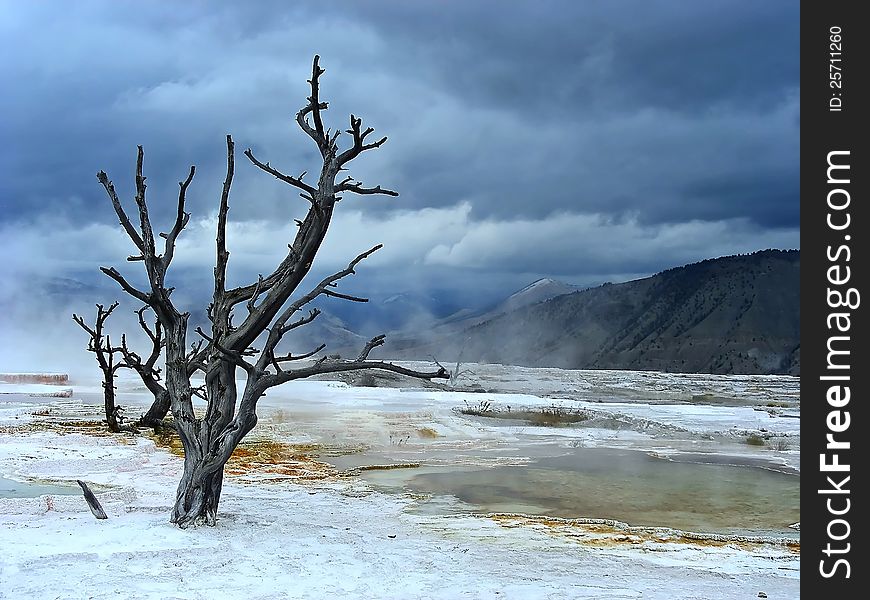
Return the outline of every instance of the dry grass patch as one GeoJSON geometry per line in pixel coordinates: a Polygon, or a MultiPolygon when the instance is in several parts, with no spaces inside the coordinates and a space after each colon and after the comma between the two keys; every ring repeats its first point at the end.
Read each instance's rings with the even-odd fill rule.
{"type": "Polygon", "coordinates": [[[336,473],[335,469],[329,465],[318,460],[320,446],[316,444],[290,444],[273,440],[260,439],[242,443],[235,449],[226,466],[226,473],[232,475],[246,475],[250,473],[267,473],[299,479],[322,479],[336,473]]]}
{"type": "Polygon", "coordinates": [[[117,436],[121,443],[126,442],[126,436],[112,433],[104,421],[92,420],[85,420],[50,419],[27,422],[17,425],[11,425],[0,428],[0,433],[8,434],[44,432],[51,432],[64,435],[69,434],[80,434],[101,437],[117,436]]]}
{"type": "Polygon", "coordinates": [[[754,433],[747,436],[745,440],[745,443],[752,446],[765,446],[766,442],[765,438],[760,435],[754,433]]]}
{"type": "Polygon", "coordinates": [[[510,406],[503,407],[494,407],[490,401],[484,400],[473,406],[467,404],[460,412],[466,415],[524,421],[533,425],[554,427],[575,424],[589,419],[590,415],[584,411],[558,406],[543,407],[539,409],[530,409],[512,410],[510,406]]]}
{"type": "Polygon", "coordinates": [[[410,469],[419,468],[422,463],[398,463],[394,464],[372,465],[365,465],[357,468],[358,471],[392,470],[399,469],[410,469]]]}
{"type": "Polygon", "coordinates": [[[545,516],[499,513],[483,515],[504,527],[511,528],[525,526],[537,527],[557,535],[565,536],[585,545],[600,547],[618,547],[628,545],[637,545],[648,542],[686,544],[703,547],[727,547],[739,548],[746,551],[753,551],[769,543],[782,547],[795,554],[800,554],[800,541],[795,539],[766,539],[735,535],[707,534],[688,532],[659,527],[634,527],[618,521],[603,519],[564,519],[545,516]]]}
{"type": "MultiPolygon", "coordinates": [[[[311,480],[322,479],[337,474],[336,469],[318,459],[324,448],[318,444],[294,444],[268,439],[243,440],[225,465],[225,474],[236,476],[244,476],[260,473],[280,476],[300,480],[311,480]]],[[[165,448],[179,457],[184,455],[182,443],[177,433],[170,430],[164,430],[150,436],[159,447],[165,448]]]]}

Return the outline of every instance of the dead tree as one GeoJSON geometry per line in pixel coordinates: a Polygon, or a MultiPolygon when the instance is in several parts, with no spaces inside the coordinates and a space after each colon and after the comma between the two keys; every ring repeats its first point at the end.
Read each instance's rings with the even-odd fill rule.
{"type": "Polygon", "coordinates": [[[115,268],[101,267],[102,271],[119,284],[124,291],[154,310],[165,335],[165,380],[174,420],[184,451],[184,468],[171,518],[181,528],[197,523],[215,524],[222,487],[224,466],[238,444],[257,424],[256,404],[269,388],[297,379],[320,374],[376,368],[425,379],[447,378],[444,369],[422,372],[367,358],[372,349],[385,343],[382,335],[369,341],[355,360],[317,360],[289,366],[322,350],[324,345],[302,354],[283,353],[277,348],[286,334],[313,321],[321,313],[316,309],[307,310],[314,299],[323,296],[364,303],[364,298],[336,291],[338,281],[354,273],[359,263],[380,248],[380,244],[358,255],[342,270],[327,277],[295,301],[289,301],[310,269],[326,234],[340,194],[379,194],[397,196],[396,192],[376,186],[368,187],[350,177],[336,180],[354,158],[385,143],[386,137],[368,142],[373,128],[362,128],[362,119],[350,115],[350,145],[341,151],[337,142],[341,132],[324,128],[322,117],[328,105],[319,98],[319,80],[323,72],[315,55],[307,102],[296,115],[296,123],[318,148],[322,162],[316,184],[304,181],[305,174],[290,176],[257,159],[249,148],[244,154],[259,169],[300,191],[308,209],[289,242],[287,255],[269,275],[247,285],[228,288],[226,282],[228,258],[226,231],[230,192],[234,174],[234,144],[231,136],[227,136],[227,171],[220,198],[216,230],[216,259],[213,296],[207,310],[211,331],[195,330],[205,344],[190,344],[188,326],[190,313],[179,310],[171,299],[172,288],[166,286],[166,275],[176,248],[176,242],[191,217],[185,210],[185,196],[196,171],[194,166],[180,184],[174,222],[168,233],[159,235],[165,240],[159,253],[146,202],[146,179],[143,173],[143,148],[138,148],[135,181],[138,224],[134,227],[107,175],[101,170],[96,177],[105,189],[122,226],[137,250],[128,260],[142,262],[147,273],[148,287],[139,290],[115,268]],[[192,399],[196,392],[190,378],[198,371],[204,372],[205,414],[201,419],[194,414],[192,399]],[[267,334],[262,350],[256,350],[251,345],[263,333],[267,334]],[[237,390],[237,369],[244,371],[244,388],[237,390]],[[244,313],[238,326],[233,325],[234,310],[244,313]]]}
{"type": "Polygon", "coordinates": [[[114,380],[118,370],[126,365],[121,362],[115,362],[115,355],[121,352],[120,347],[112,347],[109,335],[103,335],[105,322],[114,310],[118,307],[119,303],[115,301],[107,309],[101,304],[96,304],[97,312],[93,329],[86,324],[83,318],[75,314],[71,315],[74,321],[89,334],[88,351],[93,352],[103,375],[102,385],[104,392],[104,410],[107,423],[110,430],[117,433],[121,431],[120,415],[121,407],[116,405],[114,380]]]}
{"type": "Polygon", "coordinates": [[[122,368],[128,368],[136,371],[154,398],[149,408],[135,424],[150,427],[158,427],[169,412],[168,392],[160,383],[160,368],[156,366],[163,344],[162,329],[158,320],[153,331],[146,323],[143,314],[147,306],[137,311],[140,325],[152,341],[152,351],[144,362],[137,353],[130,350],[127,344],[126,336],[122,335],[122,346],[112,347],[109,334],[104,335],[105,322],[119,304],[115,301],[107,310],[102,304],[97,304],[97,313],[93,329],[87,325],[82,317],[73,313],[73,320],[89,334],[88,350],[94,353],[103,375],[104,405],[107,423],[111,431],[118,432],[125,430],[130,431],[131,427],[122,425],[121,408],[116,403],[114,379],[118,370],[122,368]],[[121,354],[121,360],[115,361],[116,354],[121,354]]]}

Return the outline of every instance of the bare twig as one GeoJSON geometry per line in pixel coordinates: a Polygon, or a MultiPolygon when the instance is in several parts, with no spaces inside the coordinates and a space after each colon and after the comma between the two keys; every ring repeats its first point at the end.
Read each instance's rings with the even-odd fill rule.
{"type": "Polygon", "coordinates": [[[258,160],[253,154],[251,148],[245,150],[244,154],[254,165],[278,179],[296,187],[309,194],[309,197],[305,198],[314,202],[310,195],[317,194],[317,189],[303,182],[300,177],[293,177],[280,172],[272,167],[268,162],[264,163],[258,160]]]}
{"type": "Polygon", "coordinates": [[[258,274],[258,280],[252,294],[246,305],[249,312],[253,312],[255,308],[255,303],[257,299],[260,294],[260,290],[263,284],[263,279],[262,274],[258,274]]]}

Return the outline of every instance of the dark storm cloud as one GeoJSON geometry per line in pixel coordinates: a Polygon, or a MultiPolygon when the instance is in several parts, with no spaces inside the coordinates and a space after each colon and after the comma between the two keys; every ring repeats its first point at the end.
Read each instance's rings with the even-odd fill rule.
{"type": "Polygon", "coordinates": [[[285,172],[316,171],[317,152],[291,120],[305,98],[312,54],[323,55],[322,98],[329,100],[328,125],[344,128],[350,111],[362,116],[390,143],[354,162],[351,173],[363,181],[400,190],[401,198],[345,198],[323,253],[326,266],[337,265],[380,240],[388,243],[370,268],[392,269],[401,282],[406,266],[454,272],[453,287],[486,278],[517,287],[536,275],[556,275],[579,282],[643,273],[723,254],[797,244],[799,118],[798,5],[791,1],[521,2],[349,1],[339,2],[70,3],[61,11],[49,3],[5,3],[0,22],[1,140],[0,160],[0,232],[22,269],[90,269],[122,259],[130,252],[94,174],[105,168],[125,200],[131,200],[136,144],[145,145],[151,212],[167,218],[190,163],[199,169],[189,195],[191,230],[175,267],[208,269],[212,244],[209,226],[224,176],[224,134],[233,133],[239,152],[230,217],[240,224],[232,249],[235,267],[250,276],[279,260],[283,241],[304,206],[293,190],[255,170],[240,154],[247,146],[285,172]],[[56,232],[51,243],[39,242],[47,229],[56,232]],[[529,246],[549,244],[547,251],[530,253],[529,246]]]}
{"type": "Polygon", "coordinates": [[[733,203],[732,198],[706,194],[688,198],[679,191],[684,188],[713,189],[722,181],[772,180],[759,170],[796,172],[797,159],[798,19],[785,4],[652,2],[648,3],[524,3],[507,12],[494,3],[465,3],[466,14],[428,14],[420,32],[407,8],[392,24],[386,11],[376,20],[386,30],[438,40],[440,52],[427,53],[424,46],[416,45],[422,77],[438,81],[460,101],[456,114],[467,104],[469,119],[488,142],[482,146],[466,140],[467,123],[460,118],[445,125],[458,147],[430,161],[429,177],[439,193],[456,196],[478,184],[473,206],[477,215],[545,214],[553,210],[605,211],[638,210],[645,220],[670,222],[712,215],[749,216],[769,226],[794,224],[797,220],[796,179],[784,188],[759,190],[752,196],[794,194],[790,205],[778,211],[783,221],[772,222],[764,202],[733,203]],[[487,108],[500,112],[502,119],[481,119],[479,113],[487,108]]]}
{"type": "MultiPolygon", "coordinates": [[[[220,135],[229,128],[253,143],[286,151],[281,157],[291,170],[310,152],[288,120],[304,95],[304,65],[313,51],[321,51],[328,70],[323,93],[339,107],[374,106],[372,119],[401,145],[374,174],[396,180],[412,207],[435,206],[471,197],[476,215],[542,214],[561,209],[596,211],[607,208],[642,210],[646,219],[671,219],[677,203],[683,218],[702,217],[721,198],[705,193],[685,204],[681,188],[715,189],[719,180],[756,178],[758,152],[780,172],[797,163],[797,122],[782,111],[796,111],[798,24],[797,8],[786,2],[576,2],[513,3],[493,2],[372,2],[302,3],[289,10],[284,2],[251,6],[191,4],[182,9],[161,5],[89,4],[62,12],[18,6],[26,15],[11,18],[6,44],[19,58],[3,62],[3,78],[13,91],[4,98],[4,138],[14,142],[16,152],[3,152],[3,215],[25,214],[49,204],[77,215],[84,200],[95,195],[92,174],[98,167],[127,175],[136,142],[147,144],[152,184],[168,193],[189,162],[198,162],[214,182],[221,167],[220,135]],[[650,200],[643,181],[657,174],[672,181],[650,200]],[[711,157],[686,169],[674,165],[698,151],[711,157]],[[611,180],[634,179],[637,189],[612,189],[611,180]],[[723,123],[733,132],[722,137],[723,123]]],[[[729,215],[755,217],[752,202],[729,215]]],[[[783,216],[784,224],[796,221],[797,202],[783,216]]],[[[763,206],[757,218],[771,225],[763,206]]],[[[344,124],[343,110],[329,116],[344,124]]],[[[375,200],[374,210],[391,204],[375,200]]],[[[270,214],[262,207],[249,215],[270,214]]]]}
{"type": "Polygon", "coordinates": [[[546,110],[561,115],[578,110],[598,109],[608,112],[619,106],[653,106],[671,109],[703,111],[712,104],[735,102],[760,106],[779,103],[782,88],[796,87],[799,75],[797,56],[800,23],[794,5],[784,0],[763,3],[730,0],[690,3],[679,0],[644,2],[589,1],[579,2],[550,1],[505,3],[496,0],[458,3],[420,2],[393,0],[385,2],[346,2],[342,6],[377,29],[383,37],[406,48],[416,58],[410,70],[425,78],[436,77],[470,100],[501,104],[524,110],[546,110]]]}

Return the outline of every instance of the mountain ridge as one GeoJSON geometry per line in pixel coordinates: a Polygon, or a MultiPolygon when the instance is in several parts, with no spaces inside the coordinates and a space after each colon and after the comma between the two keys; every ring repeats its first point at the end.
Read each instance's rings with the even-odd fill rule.
{"type": "Polygon", "coordinates": [[[799,310],[799,250],[764,250],[749,254],[714,258],[666,270],[652,276],[619,284],[608,284],[558,296],[492,318],[457,332],[401,348],[385,347],[384,353],[405,358],[423,358],[434,354],[441,360],[458,360],[567,368],[624,369],[721,373],[770,373],[798,375],[800,371],[799,310]]]}

